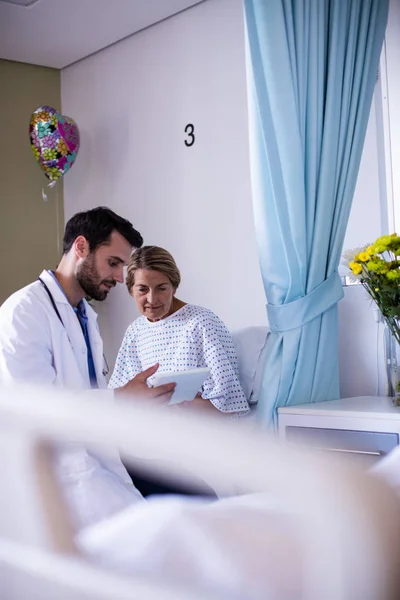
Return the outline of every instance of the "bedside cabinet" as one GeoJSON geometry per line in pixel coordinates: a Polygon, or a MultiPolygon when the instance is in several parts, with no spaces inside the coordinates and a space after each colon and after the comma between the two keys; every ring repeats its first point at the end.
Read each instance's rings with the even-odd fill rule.
{"type": "Polygon", "coordinates": [[[322,451],[334,452],[363,463],[368,467],[385,455],[400,443],[400,408],[392,406],[392,398],[382,397],[363,396],[311,404],[306,404],[282,408],[278,409],[278,427],[280,439],[291,442],[305,443],[322,451]]]}

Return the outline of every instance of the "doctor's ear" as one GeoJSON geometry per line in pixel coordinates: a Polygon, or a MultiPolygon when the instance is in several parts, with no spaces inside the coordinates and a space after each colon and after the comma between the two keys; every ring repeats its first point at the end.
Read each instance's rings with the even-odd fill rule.
{"type": "Polygon", "coordinates": [[[85,237],[81,235],[77,237],[74,243],[75,252],[77,257],[80,258],[86,258],[90,252],[90,250],[89,243],[85,237]]]}

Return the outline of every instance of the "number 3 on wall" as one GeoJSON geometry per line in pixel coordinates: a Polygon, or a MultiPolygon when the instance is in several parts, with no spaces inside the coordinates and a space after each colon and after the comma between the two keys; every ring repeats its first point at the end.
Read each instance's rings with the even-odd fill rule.
{"type": "Polygon", "coordinates": [[[185,133],[187,133],[189,139],[186,139],[184,142],[187,147],[189,147],[193,145],[195,141],[194,129],[194,125],[192,124],[188,124],[185,128],[185,133]]]}

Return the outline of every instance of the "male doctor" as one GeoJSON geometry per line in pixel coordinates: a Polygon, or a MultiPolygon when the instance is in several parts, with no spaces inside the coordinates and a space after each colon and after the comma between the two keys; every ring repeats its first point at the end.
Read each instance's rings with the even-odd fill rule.
{"type": "MultiPolygon", "coordinates": [[[[63,243],[63,255],[56,271],[43,271],[36,281],[16,292],[0,306],[0,383],[21,382],[51,384],[64,388],[106,388],[102,339],[99,332],[96,314],[85,300],[86,295],[98,301],[104,300],[115,285],[124,281],[123,268],[128,262],[133,249],[140,247],[144,241],[133,225],[107,208],[99,207],[73,216],[67,223],[63,243]]],[[[117,454],[106,457],[76,446],[72,446],[60,454],[59,471],[77,525],[84,526],[105,518],[137,500],[142,500],[117,454]]],[[[127,397],[147,398],[155,402],[167,402],[172,395],[174,383],[149,389],[145,380],[158,369],[157,364],[137,376],[114,393],[125,393],[127,397]]]]}

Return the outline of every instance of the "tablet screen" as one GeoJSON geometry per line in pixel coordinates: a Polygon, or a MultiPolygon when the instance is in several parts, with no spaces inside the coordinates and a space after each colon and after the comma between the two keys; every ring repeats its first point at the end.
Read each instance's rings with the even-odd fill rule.
{"type": "Polygon", "coordinates": [[[169,403],[170,404],[176,404],[185,401],[193,400],[200,390],[203,383],[210,376],[210,370],[207,368],[198,368],[185,371],[177,372],[156,373],[153,379],[153,385],[156,386],[171,382],[176,382],[176,387],[169,403]]]}

